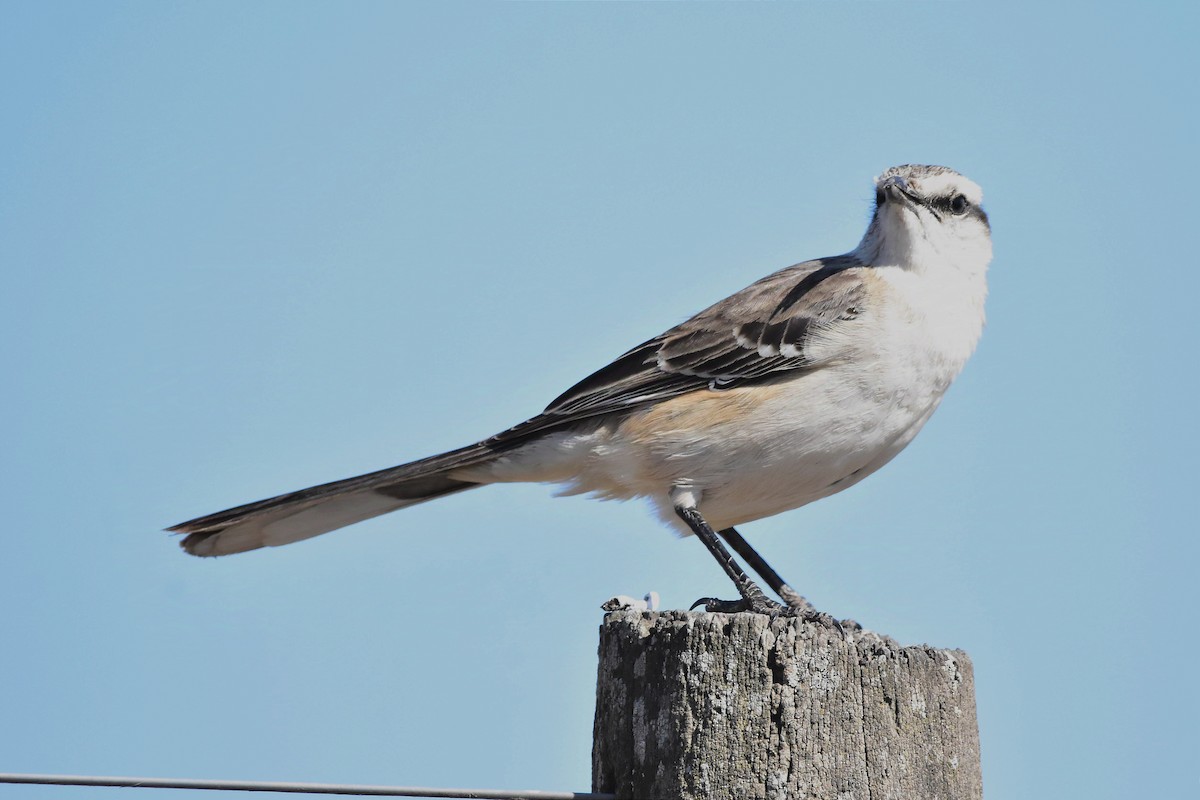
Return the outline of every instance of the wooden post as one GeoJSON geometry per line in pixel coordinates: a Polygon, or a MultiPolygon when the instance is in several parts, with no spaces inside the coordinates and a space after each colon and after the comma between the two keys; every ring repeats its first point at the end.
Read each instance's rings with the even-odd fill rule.
{"type": "Polygon", "coordinates": [[[593,790],[632,800],[802,800],[980,800],[982,788],[972,666],[964,651],[900,646],[891,639],[860,631],[841,633],[798,620],[750,614],[618,611],[607,614],[601,627],[598,686],[593,749],[593,790]]]}

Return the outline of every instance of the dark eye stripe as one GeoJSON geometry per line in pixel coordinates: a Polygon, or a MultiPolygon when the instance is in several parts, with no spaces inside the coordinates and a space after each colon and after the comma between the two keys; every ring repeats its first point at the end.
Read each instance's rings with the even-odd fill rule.
{"type": "MultiPolygon", "coordinates": [[[[990,230],[990,224],[987,215],[982,208],[967,200],[965,209],[959,212],[958,217],[972,217],[978,219],[990,230]]],[[[937,211],[950,214],[954,213],[952,206],[953,200],[961,193],[955,193],[954,195],[933,197],[929,201],[929,205],[937,211]]]]}
{"type": "Polygon", "coordinates": [[[929,199],[929,203],[934,209],[954,214],[961,215],[965,213],[970,209],[974,207],[966,197],[960,193],[956,193],[950,196],[940,196],[929,199]]]}

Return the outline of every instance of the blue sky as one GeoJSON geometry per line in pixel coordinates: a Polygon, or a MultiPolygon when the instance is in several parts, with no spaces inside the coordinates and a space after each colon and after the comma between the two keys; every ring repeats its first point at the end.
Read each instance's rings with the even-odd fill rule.
{"type": "MultiPolygon", "coordinates": [[[[494,487],[414,508],[295,546],[209,562],[183,556],[163,526],[234,504],[402,462],[485,437],[536,412],[564,388],[629,347],[777,267],[853,248],[871,211],[871,177],[898,162],[946,163],[982,184],[995,235],[988,326],[977,354],[917,442],[879,474],[838,496],[742,530],[775,567],[822,608],[909,642],[961,647],[974,659],[988,796],[1111,799],[1190,796],[1197,791],[1195,517],[1197,270],[1189,239],[1195,226],[1196,4],[1147,7],[941,3],[683,4],[5,3],[0,31],[0,266],[4,535],[0,538],[1,770],[586,790],[600,602],[654,588],[671,608],[729,587],[698,541],[674,539],[641,505],[558,499],[544,486],[494,487]]],[[[0,798],[84,797],[118,791],[0,787],[0,798]]]]}

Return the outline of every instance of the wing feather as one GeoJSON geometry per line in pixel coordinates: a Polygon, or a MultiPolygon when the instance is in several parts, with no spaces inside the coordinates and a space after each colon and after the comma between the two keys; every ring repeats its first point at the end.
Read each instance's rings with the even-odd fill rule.
{"type": "Polygon", "coordinates": [[[657,337],[647,340],[581,381],[554,400],[542,414],[490,439],[489,443],[501,443],[586,418],[634,409],[643,405],[698,390],[720,390],[741,384],[819,368],[840,355],[821,347],[821,359],[815,358],[810,345],[836,326],[851,324],[866,306],[865,270],[871,269],[851,254],[794,265],[771,275],[699,313],[657,337]]]}

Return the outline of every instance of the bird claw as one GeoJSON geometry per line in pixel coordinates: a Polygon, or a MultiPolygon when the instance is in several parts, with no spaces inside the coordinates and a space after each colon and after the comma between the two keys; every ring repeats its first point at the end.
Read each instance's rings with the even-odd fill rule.
{"type": "Polygon", "coordinates": [[[848,631],[857,632],[863,630],[862,625],[851,619],[840,621],[828,613],[818,611],[806,602],[803,607],[798,608],[794,605],[786,605],[778,603],[764,596],[758,596],[751,599],[723,600],[712,597],[699,598],[688,610],[694,610],[701,606],[707,613],[739,613],[746,612],[763,614],[772,618],[783,617],[794,617],[830,630],[835,630],[844,638],[850,638],[848,631]]]}
{"type": "Polygon", "coordinates": [[[788,606],[781,604],[761,595],[757,595],[748,599],[730,600],[723,600],[711,597],[701,598],[692,605],[689,610],[694,610],[698,607],[703,606],[705,611],[711,613],[738,613],[745,612],[763,614],[771,617],[786,616],[794,614],[788,606]]]}
{"type": "Polygon", "coordinates": [[[844,638],[846,638],[846,632],[841,623],[831,615],[825,612],[821,612],[811,609],[798,614],[803,621],[821,626],[831,630],[835,630],[844,638]]]}
{"type": "Polygon", "coordinates": [[[717,612],[722,613],[736,613],[745,610],[745,600],[731,601],[726,601],[713,597],[703,597],[694,602],[688,609],[692,611],[703,605],[705,611],[711,613],[717,612]]]}

